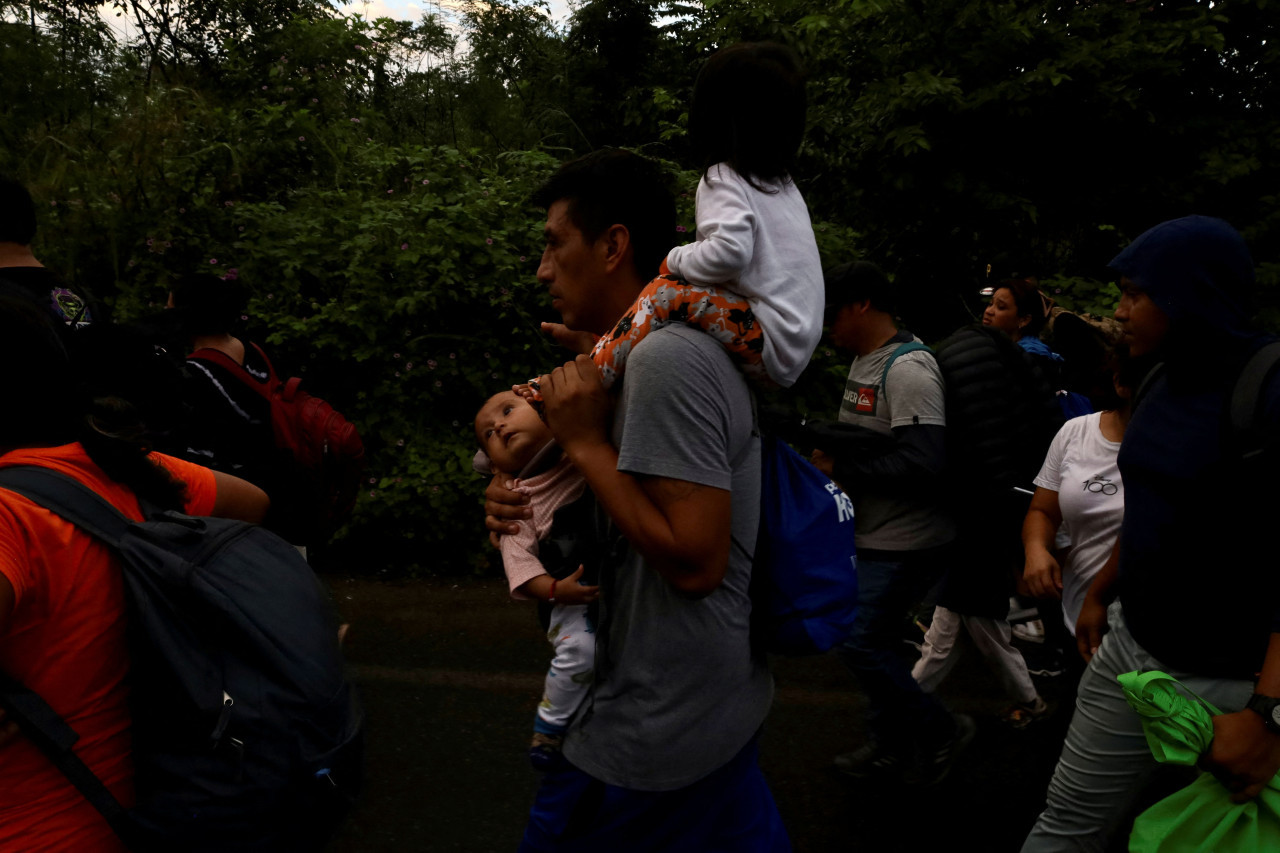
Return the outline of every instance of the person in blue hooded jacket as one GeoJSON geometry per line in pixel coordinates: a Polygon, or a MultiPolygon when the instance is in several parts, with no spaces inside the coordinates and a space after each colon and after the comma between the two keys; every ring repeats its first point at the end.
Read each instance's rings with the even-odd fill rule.
{"type": "Polygon", "coordinates": [[[1280,767],[1280,579],[1268,534],[1278,507],[1272,489],[1278,473],[1276,438],[1280,433],[1280,371],[1274,371],[1262,386],[1250,441],[1231,427],[1226,412],[1244,363],[1272,338],[1254,329],[1247,306],[1254,288],[1254,264],[1241,235],[1223,220],[1193,215],[1156,225],[1110,261],[1123,293],[1116,313],[1132,355],[1160,363],[1137,402],[1117,459],[1126,489],[1125,517],[1112,556],[1091,585],[1077,624],[1078,648],[1090,664],[1080,683],[1076,713],[1047,795],[1047,805],[1025,843],[1023,851],[1102,850],[1126,817],[1155,765],[1136,714],[1127,705],[1115,676],[1135,670],[1163,670],[1224,713],[1213,718],[1215,737],[1202,762],[1241,802],[1255,796],[1280,767]]]}

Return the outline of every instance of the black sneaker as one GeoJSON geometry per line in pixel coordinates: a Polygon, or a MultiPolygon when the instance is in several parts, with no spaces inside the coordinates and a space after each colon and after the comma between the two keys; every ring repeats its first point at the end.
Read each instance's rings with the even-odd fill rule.
{"type": "Polygon", "coordinates": [[[562,750],[563,742],[563,736],[550,735],[535,731],[528,753],[529,760],[534,769],[543,772],[554,770],[564,761],[562,750]]]}
{"type": "Polygon", "coordinates": [[[855,751],[837,756],[833,762],[838,772],[851,778],[861,780],[890,780],[901,781],[907,763],[900,752],[889,750],[876,741],[872,741],[855,751]]]}
{"type": "Polygon", "coordinates": [[[912,772],[907,778],[909,784],[922,787],[937,785],[945,779],[959,755],[972,741],[976,733],[976,724],[971,716],[957,712],[954,716],[956,728],[955,734],[949,740],[934,748],[922,748],[912,772]]]}

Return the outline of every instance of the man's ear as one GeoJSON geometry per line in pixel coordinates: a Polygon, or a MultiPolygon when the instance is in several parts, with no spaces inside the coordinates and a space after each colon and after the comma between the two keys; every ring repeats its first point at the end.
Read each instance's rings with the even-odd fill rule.
{"type": "Polygon", "coordinates": [[[597,241],[597,246],[602,255],[606,273],[613,273],[624,265],[630,265],[633,261],[629,230],[624,224],[614,224],[606,229],[597,241]]]}

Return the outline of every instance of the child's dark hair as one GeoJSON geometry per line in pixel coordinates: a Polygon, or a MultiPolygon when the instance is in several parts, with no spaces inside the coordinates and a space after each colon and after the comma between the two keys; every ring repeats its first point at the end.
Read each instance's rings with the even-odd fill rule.
{"type": "Polygon", "coordinates": [[[807,109],[803,71],[796,53],[787,46],[771,42],[744,42],[721,49],[707,60],[697,78],[689,115],[690,135],[698,163],[706,176],[714,165],[725,161],[757,190],[767,191],[760,182],[787,180],[803,137],[807,109]]]}
{"type": "Polygon", "coordinates": [[[589,243],[594,243],[611,225],[622,224],[629,230],[635,268],[645,281],[653,278],[675,239],[676,213],[668,179],[653,161],[632,152],[620,149],[602,149],[564,164],[532,195],[532,203],[546,209],[561,200],[568,202],[568,217],[589,243]]]}
{"type": "Polygon", "coordinates": [[[181,330],[189,336],[226,334],[230,332],[241,317],[247,303],[247,294],[243,285],[236,279],[224,279],[208,273],[196,273],[181,277],[171,287],[174,309],[179,313],[181,330]]]}
{"type": "MultiPolygon", "coordinates": [[[[43,308],[20,297],[0,296],[0,358],[11,367],[0,374],[0,392],[5,400],[8,416],[0,421],[0,446],[11,448],[57,445],[80,441],[91,458],[111,478],[124,484],[140,497],[164,508],[181,508],[184,487],[148,458],[151,448],[136,412],[130,404],[83,379],[84,371],[77,369],[63,336],[43,308]]],[[[84,356],[91,359],[97,354],[89,352],[84,356]]]]}
{"type": "Polygon", "coordinates": [[[37,226],[34,201],[26,187],[16,180],[6,176],[0,176],[0,242],[11,242],[23,245],[30,245],[33,241],[37,226]]]}

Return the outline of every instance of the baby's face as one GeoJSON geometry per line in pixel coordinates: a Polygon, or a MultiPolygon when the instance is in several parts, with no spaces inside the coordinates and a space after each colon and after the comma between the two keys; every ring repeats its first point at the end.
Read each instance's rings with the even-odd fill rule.
{"type": "Polygon", "coordinates": [[[510,474],[518,474],[533,457],[552,437],[550,431],[530,404],[516,393],[509,391],[492,396],[481,408],[475,420],[475,431],[480,445],[487,455],[494,469],[510,474]]]}

